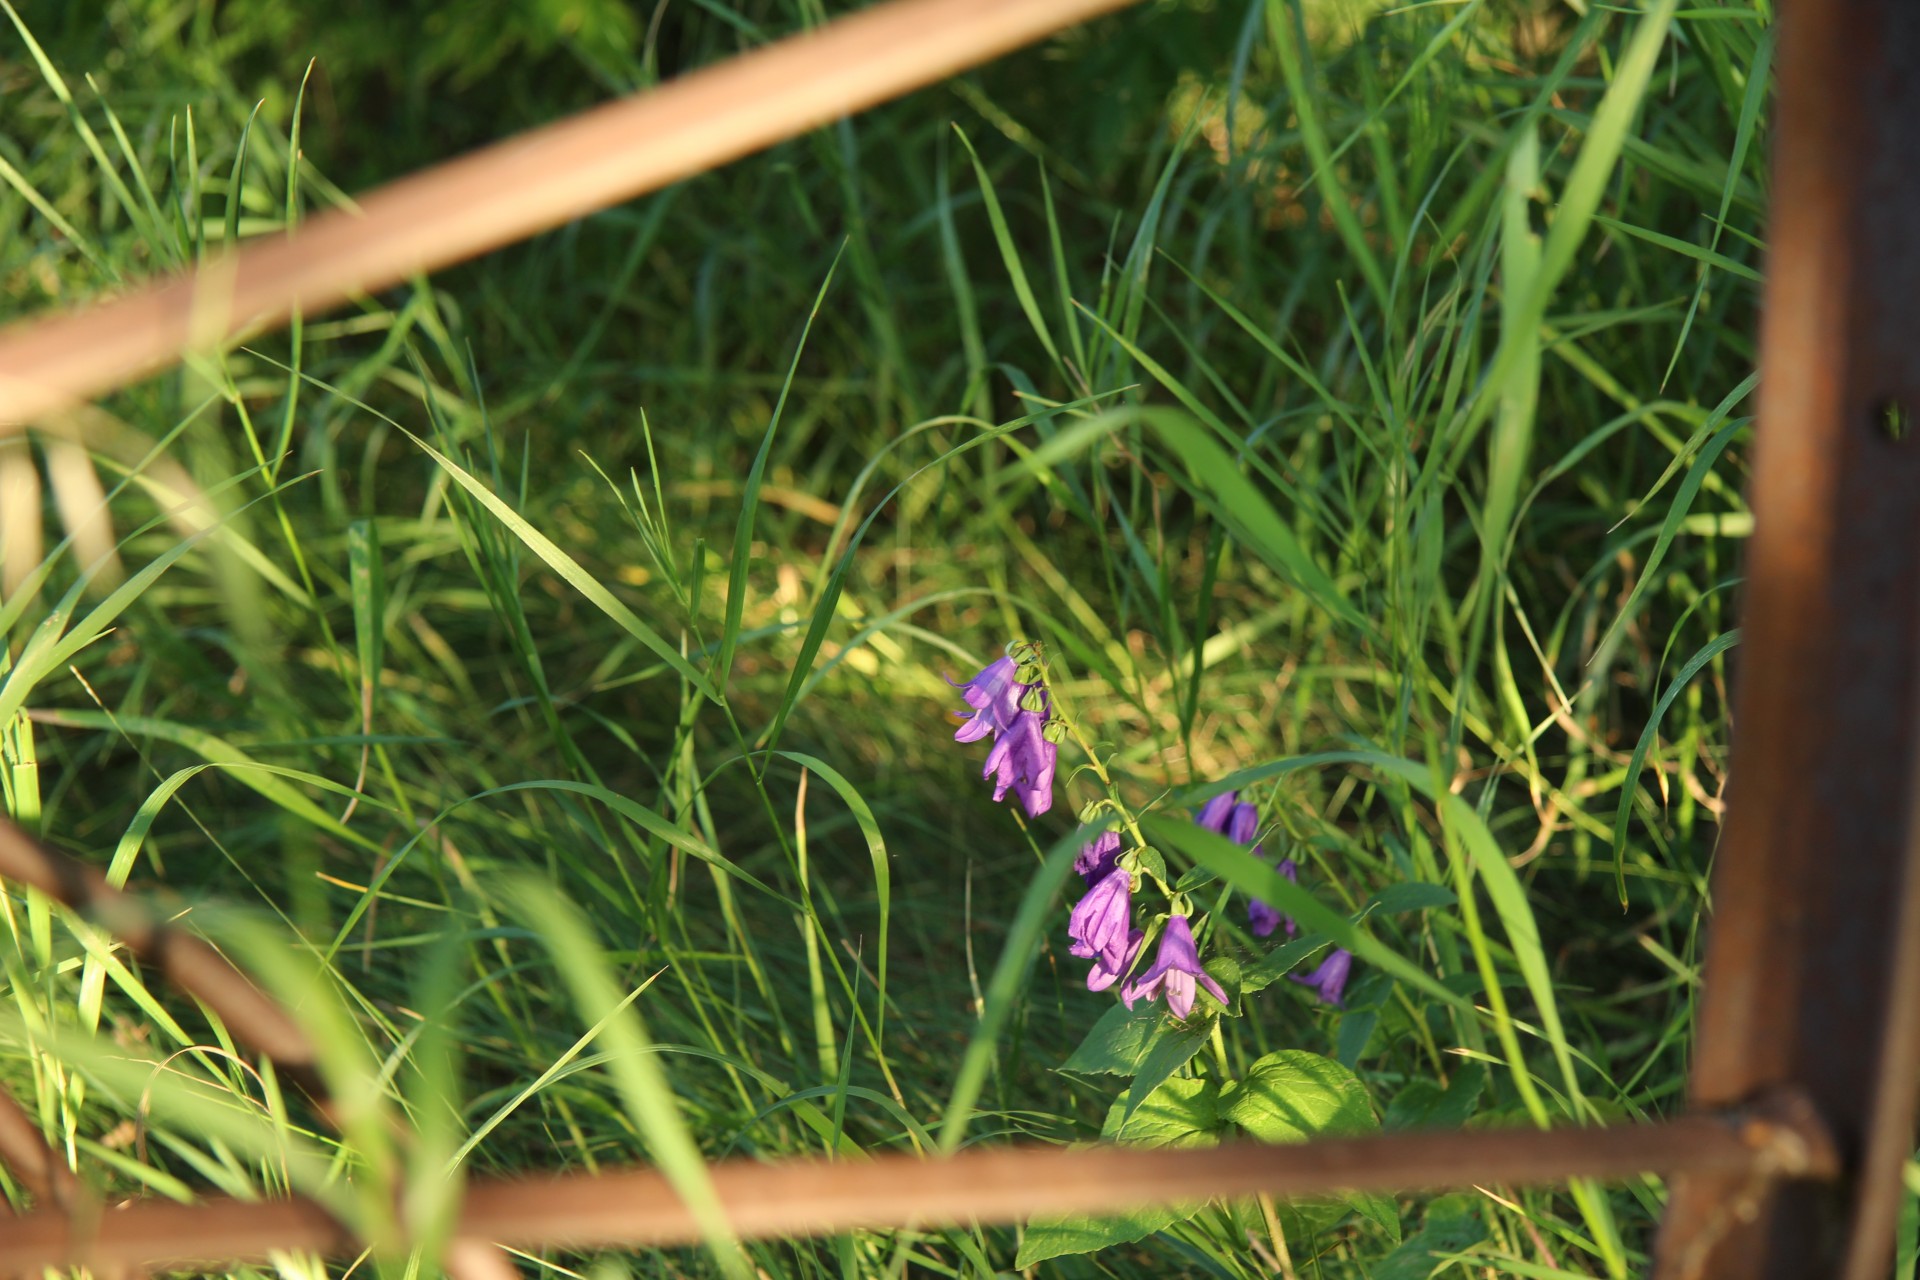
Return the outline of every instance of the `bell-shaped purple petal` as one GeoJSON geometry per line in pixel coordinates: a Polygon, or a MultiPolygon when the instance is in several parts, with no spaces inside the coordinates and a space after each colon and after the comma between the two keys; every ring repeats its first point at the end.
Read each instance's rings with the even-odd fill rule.
{"type": "Polygon", "coordinates": [[[1353,959],[1352,954],[1343,948],[1335,948],[1310,975],[1288,975],[1291,980],[1313,988],[1321,1002],[1343,1008],[1343,991],[1350,976],[1353,959]]]}
{"type": "Polygon", "coordinates": [[[1232,807],[1223,833],[1236,844],[1245,845],[1251,844],[1258,829],[1258,810],[1255,805],[1247,803],[1238,803],[1232,807]]]}
{"type": "Polygon", "coordinates": [[[983,769],[983,776],[995,782],[994,800],[1003,801],[1009,789],[1014,789],[1030,817],[1038,817],[1050,808],[1058,747],[1044,738],[1044,716],[1030,712],[1021,712],[1005,732],[997,736],[983,769]]]}
{"type": "Polygon", "coordinates": [[[1201,966],[1187,916],[1172,915],[1162,934],[1154,963],[1146,972],[1123,987],[1122,999],[1130,1009],[1140,999],[1152,1000],[1165,991],[1169,1009],[1175,1017],[1184,1020],[1191,1012],[1195,1001],[1196,985],[1204,987],[1224,1006],[1229,1002],[1224,990],[1201,966]]]}
{"type": "Polygon", "coordinates": [[[1145,937],[1144,930],[1133,930],[1128,934],[1123,955],[1116,964],[1104,953],[1094,957],[1094,966],[1087,978],[1088,990],[1094,992],[1106,990],[1130,970],[1137,958],[1145,937]]]}
{"type": "Polygon", "coordinates": [[[1074,864],[1074,870],[1083,877],[1089,889],[1114,869],[1121,850],[1121,837],[1118,831],[1108,831],[1100,834],[1091,843],[1084,845],[1074,864]]]}
{"type": "MultiPolygon", "coordinates": [[[[1263,901],[1255,899],[1248,902],[1248,911],[1251,930],[1255,936],[1263,938],[1270,936],[1282,924],[1290,937],[1297,933],[1297,923],[1289,916],[1263,901]]],[[[1298,863],[1289,857],[1279,863],[1277,870],[1289,880],[1298,883],[1298,863]]]]}
{"type": "Polygon", "coordinates": [[[1072,942],[1070,954],[1084,959],[1100,955],[1116,966],[1124,957],[1131,923],[1131,877],[1126,871],[1116,868],[1083,896],[1071,913],[1068,932],[1072,942]]]}
{"type": "Polygon", "coordinates": [[[1206,802],[1195,816],[1195,824],[1218,834],[1224,834],[1227,823],[1234,808],[1236,792],[1229,791],[1213,797],[1206,802]]]}
{"type": "Polygon", "coordinates": [[[973,679],[959,686],[963,697],[972,711],[954,713],[969,718],[955,733],[956,741],[971,742],[1009,728],[1020,711],[1019,703],[1029,687],[1019,682],[1016,676],[1018,668],[1010,657],[1001,657],[981,670],[973,679]]]}

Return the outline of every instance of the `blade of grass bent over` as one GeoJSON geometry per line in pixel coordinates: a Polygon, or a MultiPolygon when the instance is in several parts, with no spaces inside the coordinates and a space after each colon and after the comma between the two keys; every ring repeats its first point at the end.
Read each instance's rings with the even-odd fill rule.
{"type": "Polygon", "coordinates": [[[598,582],[574,559],[535,528],[486,485],[409,430],[407,436],[554,571],[627,632],[646,646],[706,697],[716,703],[724,701],[713,685],[666,641],[598,582]]]}
{"type": "Polygon", "coordinates": [[[765,470],[812,326],[818,317],[838,263],[847,243],[843,241],[819,288],[800,335],[767,428],[742,490],[740,511],[736,523],[730,568],[724,628],[720,640],[720,649],[713,668],[714,686],[721,689],[726,687],[741,628],[745,603],[746,579],[751,559],[752,537],[765,470]]]}

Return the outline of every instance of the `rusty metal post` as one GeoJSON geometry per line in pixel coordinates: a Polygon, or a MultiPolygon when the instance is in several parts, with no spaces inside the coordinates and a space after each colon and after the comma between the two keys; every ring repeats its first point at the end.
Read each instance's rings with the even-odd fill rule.
{"type": "MultiPolygon", "coordinates": [[[[1287,1145],[1238,1142],[1210,1148],[1060,1147],[980,1147],[943,1158],[892,1152],[861,1159],[728,1160],[708,1166],[715,1194],[735,1231],[745,1238],[780,1237],[857,1229],[1019,1221],[1040,1214],[1114,1212],[1141,1205],[1256,1194],[1301,1195],[1337,1188],[1365,1190],[1563,1181],[1574,1176],[1621,1177],[1636,1171],[1710,1170],[1748,1180],[1830,1176],[1837,1156],[1794,1098],[1782,1098],[1758,1111],[1719,1116],[1687,1115],[1659,1124],[1543,1131],[1532,1127],[1382,1135],[1287,1145]]],[[[262,1202],[213,1197],[191,1206],[151,1199],[86,1217],[54,1209],[13,1220],[0,1231],[0,1277],[40,1277],[50,1270],[220,1270],[285,1249],[351,1256],[368,1247],[310,1201],[262,1202]]],[[[698,1243],[699,1224],[658,1169],[634,1169],[477,1180],[467,1186],[454,1241],[467,1247],[494,1242],[516,1248],[649,1248],[698,1243]]]]}
{"type": "Polygon", "coordinates": [[[1678,1178],[1657,1254],[1661,1280],[1887,1279],[1903,1158],[1913,1149],[1916,1087],[1920,1074],[1920,590],[1920,196],[1920,4],[1910,0],[1788,0],[1783,19],[1759,412],[1751,500],[1757,525],[1749,550],[1728,821],[1714,871],[1715,896],[1691,1090],[1695,1106],[1718,1107],[1778,1086],[1802,1089],[1837,1136],[1847,1168],[1839,1183],[1753,1186],[1711,1175],[1678,1178]]]}

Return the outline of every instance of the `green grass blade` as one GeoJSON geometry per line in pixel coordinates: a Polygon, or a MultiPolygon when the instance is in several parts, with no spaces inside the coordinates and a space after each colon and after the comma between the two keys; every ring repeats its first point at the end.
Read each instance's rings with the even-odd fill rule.
{"type": "Polygon", "coordinates": [[[407,436],[523,544],[584,597],[657,656],[708,699],[717,703],[723,700],[718,690],[671,645],[587,572],[584,567],[534,527],[481,481],[417,436],[407,431],[407,436]]]}
{"type": "Polygon", "coordinates": [[[721,1205],[673,1087],[654,1056],[652,1042],[635,1008],[624,1000],[590,922],[548,884],[527,875],[511,878],[506,897],[542,938],[582,1014],[590,1024],[603,1025],[601,1040],[608,1052],[607,1065],[623,1104],[644,1138],[653,1159],[695,1219],[718,1266],[731,1280],[748,1280],[752,1274],[721,1205]]]}
{"type": "Polygon", "coordinates": [[[1613,825],[1613,866],[1617,894],[1624,909],[1628,902],[1625,878],[1625,856],[1626,836],[1639,777],[1665,714],[1677,696],[1698,673],[1721,654],[1739,643],[1740,631],[1733,630],[1716,637],[1698,651],[1684,664],[1656,703],[1628,761],[1613,825]]]}
{"type": "Polygon", "coordinates": [[[734,654],[740,635],[746,595],[747,574],[752,560],[752,542],[766,468],[808,337],[823,305],[840,257],[846,247],[843,241],[818,290],[795,348],[771,418],[742,490],[730,564],[725,620],[713,672],[713,685],[721,690],[727,686],[734,654]]]}

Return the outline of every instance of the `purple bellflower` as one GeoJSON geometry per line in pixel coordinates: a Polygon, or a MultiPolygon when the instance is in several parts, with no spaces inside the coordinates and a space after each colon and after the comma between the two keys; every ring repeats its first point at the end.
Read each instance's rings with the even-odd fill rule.
{"type": "Polygon", "coordinates": [[[1121,837],[1118,831],[1108,831],[1100,834],[1090,843],[1085,845],[1075,861],[1074,870],[1083,877],[1089,890],[1102,880],[1114,869],[1121,851],[1121,837]]]}
{"type": "Polygon", "coordinates": [[[1015,791],[1030,817],[1036,818],[1049,809],[1052,802],[1052,788],[1058,748],[1044,737],[1044,716],[1022,710],[1008,730],[998,736],[988,755],[982,776],[994,780],[994,801],[1003,801],[1009,788],[1015,791]]]}
{"type": "MultiPolygon", "coordinates": [[[[956,741],[970,743],[990,733],[998,733],[1010,728],[1020,713],[1019,700],[1027,689],[1016,678],[1017,666],[1010,657],[1001,657],[990,664],[970,681],[958,686],[969,707],[973,709],[969,718],[954,734],[956,741]]],[[[960,712],[956,715],[968,716],[969,712],[960,712]]]]}
{"type": "Polygon", "coordinates": [[[1111,963],[1105,953],[1096,956],[1093,970],[1088,974],[1087,985],[1090,991],[1096,992],[1105,990],[1131,969],[1138,955],[1145,937],[1144,931],[1135,929],[1128,934],[1124,953],[1117,964],[1111,963]]]}
{"type": "Polygon", "coordinates": [[[1217,834],[1225,834],[1227,825],[1235,806],[1236,791],[1227,791],[1208,800],[1194,817],[1196,824],[1217,834]]]}
{"type": "Polygon", "coordinates": [[[1288,975],[1291,980],[1313,988],[1321,1002],[1343,1008],[1343,992],[1350,975],[1353,959],[1352,953],[1343,948],[1334,948],[1311,975],[1288,975]]]}
{"type": "Polygon", "coordinates": [[[1164,991],[1169,1009],[1175,1017],[1183,1020],[1189,1016],[1195,1003],[1196,985],[1203,986],[1223,1005],[1230,1003],[1223,989],[1201,966],[1187,916],[1172,915],[1162,935],[1154,963],[1146,972],[1128,982],[1122,989],[1122,998],[1129,1009],[1140,999],[1152,1001],[1164,991]]]}
{"type": "Polygon", "coordinates": [[[1089,990],[1099,991],[1109,986],[1128,969],[1144,935],[1131,929],[1131,875],[1117,866],[1087,892],[1071,913],[1068,932],[1072,941],[1068,952],[1077,957],[1095,959],[1095,966],[1088,978],[1089,990]]]}
{"type": "Polygon", "coordinates": [[[1051,807],[1057,747],[1044,733],[1051,713],[1044,685],[1022,683],[1018,678],[1019,666],[1011,656],[1004,656],[987,665],[970,680],[958,686],[970,710],[955,713],[967,720],[955,732],[956,741],[973,742],[992,734],[993,742],[982,776],[995,782],[994,800],[1003,802],[1008,791],[1013,789],[1030,817],[1037,817],[1051,807]],[[1027,710],[1023,704],[1036,688],[1039,692],[1040,710],[1027,710]]]}
{"type": "MultiPolygon", "coordinates": [[[[1255,936],[1264,938],[1272,935],[1277,928],[1283,925],[1287,936],[1292,937],[1297,934],[1298,926],[1292,917],[1263,901],[1255,899],[1248,902],[1248,912],[1251,930],[1255,936]]],[[[1290,881],[1298,882],[1298,863],[1289,857],[1279,863],[1277,870],[1290,881]]]]}
{"type": "Polygon", "coordinates": [[[1069,924],[1070,954],[1084,959],[1102,955],[1117,961],[1125,952],[1131,924],[1131,877],[1126,871],[1116,868],[1091,889],[1072,910],[1069,924]]]}
{"type": "MultiPolygon", "coordinates": [[[[1258,809],[1251,803],[1235,803],[1221,815],[1222,826],[1215,828],[1236,844],[1251,845],[1259,828],[1258,809]]],[[[1248,902],[1248,914],[1251,930],[1256,937],[1267,938],[1283,925],[1289,938],[1297,933],[1297,924],[1292,918],[1264,901],[1253,899],[1248,902]]],[[[1281,860],[1278,869],[1280,873],[1297,884],[1299,866],[1292,858],[1281,860]]],[[[1257,858],[1263,854],[1263,846],[1255,845],[1251,851],[1257,858]]],[[[1207,811],[1203,809],[1201,821],[1204,826],[1207,811]]],[[[1226,798],[1231,799],[1234,793],[1226,793],[1226,798]]]]}

